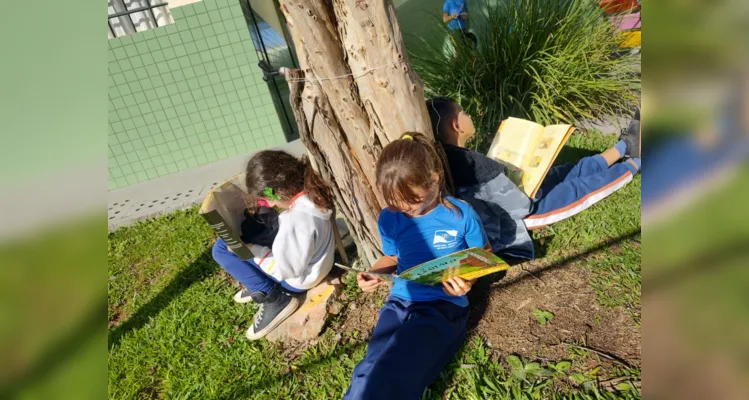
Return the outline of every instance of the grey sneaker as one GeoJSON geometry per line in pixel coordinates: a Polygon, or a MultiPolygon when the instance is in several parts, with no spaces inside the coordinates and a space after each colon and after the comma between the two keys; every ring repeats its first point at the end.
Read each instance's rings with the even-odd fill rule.
{"type": "Polygon", "coordinates": [[[235,302],[242,304],[252,302],[253,300],[252,296],[252,292],[248,289],[244,289],[239,291],[235,294],[233,298],[235,302]]]}
{"type": "Polygon", "coordinates": [[[299,302],[298,298],[285,292],[276,286],[271,292],[264,296],[262,300],[258,298],[260,304],[260,308],[255,316],[253,325],[247,330],[246,335],[249,340],[256,340],[262,338],[287,318],[293,314],[299,306],[299,302]]]}
{"type": "Polygon", "coordinates": [[[635,114],[634,118],[630,122],[628,128],[622,130],[620,139],[625,141],[626,145],[626,150],[624,156],[628,156],[634,158],[641,158],[641,139],[640,116],[640,110],[638,109],[635,114]]]}

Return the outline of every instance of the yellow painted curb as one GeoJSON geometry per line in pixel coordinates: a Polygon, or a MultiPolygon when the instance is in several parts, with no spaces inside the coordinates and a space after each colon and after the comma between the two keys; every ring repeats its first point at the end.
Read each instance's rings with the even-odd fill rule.
{"type": "Polygon", "coordinates": [[[335,288],[331,284],[330,286],[321,293],[316,295],[308,300],[300,309],[300,311],[306,311],[310,309],[320,302],[326,297],[332,293],[335,288]]]}

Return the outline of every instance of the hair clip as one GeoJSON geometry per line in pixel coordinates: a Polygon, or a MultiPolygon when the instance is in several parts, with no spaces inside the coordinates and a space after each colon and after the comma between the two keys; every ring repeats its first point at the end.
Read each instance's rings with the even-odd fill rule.
{"type": "Polygon", "coordinates": [[[401,138],[401,139],[406,140],[413,140],[413,136],[409,135],[403,135],[401,138]]]}
{"type": "Polygon", "coordinates": [[[264,195],[271,200],[276,201],[277,201],[281,200],[280,196],[276,194],[275,194],[273,189],[269,187],[266,187],[263,192],[264,195]]]}

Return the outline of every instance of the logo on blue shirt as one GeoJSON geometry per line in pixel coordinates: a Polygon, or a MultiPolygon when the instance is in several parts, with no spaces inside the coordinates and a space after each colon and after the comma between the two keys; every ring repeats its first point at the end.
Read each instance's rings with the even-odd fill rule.
{"type": "Polygon", "coordinates": [[[458,230],[436,230],[434,234],[433,241],[433,245],[438,249],[442,249],[454,247],[457,245],[458,235],[458,230]]]}
{"type": "MultiPolygon", "coordinates": [[[[383,254],[398,257],[398,272],[402,272],[412,267],[458,251],[473,247],[483,247],[488,241],[479,217],[469,204],[447,196],[448,201],[454,205],[457,210],[439,204],[434,210],[423,216],[416,218],[412,218],[400,212],[387,209],[382,210],[378,219],[379,233],[382,240],[383,254]]],[[[440,285],[435,286],[423,285],[394,277],[394,284],[391,292],[392,296],[411,301],[424,301],[445,300],[462,307],[468,306],[468,299],[464,296],[457,297],[448,295],[440,285]]]]}

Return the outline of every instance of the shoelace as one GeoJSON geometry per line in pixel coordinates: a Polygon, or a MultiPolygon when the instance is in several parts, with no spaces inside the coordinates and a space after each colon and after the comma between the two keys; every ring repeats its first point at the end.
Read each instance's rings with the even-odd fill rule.
{"type": "Polygon", "coordinates": [[[264,305],[261,304],[253,325],[256,328],[263,317],[264,305]]]}

